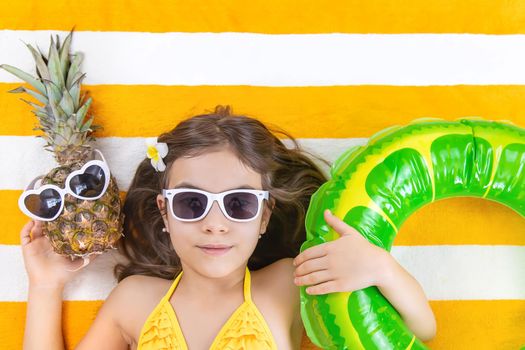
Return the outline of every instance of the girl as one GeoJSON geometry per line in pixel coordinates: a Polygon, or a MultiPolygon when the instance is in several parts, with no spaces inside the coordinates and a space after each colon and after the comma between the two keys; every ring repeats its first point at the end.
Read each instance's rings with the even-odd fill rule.
{"type": "MultiPolygon", "coordinates": [[[[118,247],[130,263],[115,267],[119,282],[100,310],[92,326],[77,349],[299,349],[303,330],[300,317],[298,285],[313,285],[307,292],[320,293],[358,289],[376,284],[397,309],[414,333],[422,339],[432,338],[435,331],[435,319],[419,284],[384,251],[371,244],[346,224],[327,212],[325,216],[327,223],[343,236],[339,240],[306,250],[294,260],[305,237],[304,218],[310,196],[325,180],[323,174],[288,135],[296,147],[289,149],[260,122],[247,117],[231,115],[229,108],[217,107],[213,113],[194,117],[180,123],[175,129],[160,136],[158,141],[168,145],[165,158],[157,163],[146,158],[138,167],[125,201],[125,236],[118,247]]],[[[29,280],[29,288],[24,349],[64,349],[61,327],[62,293],[65,283],[73,277],[73,269],[79,265],[53,253],[46,238],[42,237],[41,222],[29,222],[21,231],[23,256],[29,280]]]]}

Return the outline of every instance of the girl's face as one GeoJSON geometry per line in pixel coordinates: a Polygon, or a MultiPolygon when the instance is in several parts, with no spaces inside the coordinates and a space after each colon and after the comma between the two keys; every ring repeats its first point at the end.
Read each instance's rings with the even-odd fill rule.
{"type": "MultiPolygon", "coordinates": [[[[245,267],[257,244],[259,235],[265,232],[271,213],[266,201],[263,201],[260,213],[254,220],[247,222],[234,222],[225,217],[219,207],[217,202],[214,202],[208,214],[201,220],[194,222],[182,222],[173,217],[163,196],[159,195],[156,202],[163,215],[164,223],[170,235],[173,246],[181,261],[183,269],[191,269],[202,275],[214,278],[224,277],[237,270],[245,267]]],[[[262,180],[261,175],[243,164],[239,159],[229,148],[225,147],[215,151],[211,151],[195,157],[177,159],[172,165],[169,173],[168,188],[192,188],[214,193],[235,189],[262,189],[262,180]]]]}

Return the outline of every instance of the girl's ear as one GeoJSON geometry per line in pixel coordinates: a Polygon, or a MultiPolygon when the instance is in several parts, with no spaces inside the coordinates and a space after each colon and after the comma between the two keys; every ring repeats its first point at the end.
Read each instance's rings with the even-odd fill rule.
{"type": "Polygon", "coordinates": [[[161,214],[162,218],[164,222],[164,225],[167,229],[168,225],[167,214],[166,202],[164,197],[160,194],[158,194],[156,198],[156,200],[157,206],[161,214]]]}
{"type": "Polygon", "coordinates": [[[273,198],[269,198],[271,199],[263,206],[263,210],[262,217],[260,233],[264,234],[266,230],[272,214],[272,211],[275,205],[275,201],[273,198]]]}

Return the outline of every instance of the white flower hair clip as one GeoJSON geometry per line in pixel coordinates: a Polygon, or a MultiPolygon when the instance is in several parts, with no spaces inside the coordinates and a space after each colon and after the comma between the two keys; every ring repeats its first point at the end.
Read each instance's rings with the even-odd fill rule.
{"type": "Polygon", "coordinates": [[[166,166],[162,159],[168,154],[168,147],[166,143],[160,143],[157,141],[157,137],[152,137],[145,140],[147,147],[147,157],[151,160],[151,164],[157,172],[163,172],[166,168],[166,166]]]}

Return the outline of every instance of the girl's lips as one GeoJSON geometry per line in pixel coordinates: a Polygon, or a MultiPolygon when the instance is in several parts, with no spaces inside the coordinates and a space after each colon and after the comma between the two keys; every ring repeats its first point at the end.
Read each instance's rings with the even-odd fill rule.
{"type": "Polygon", "coordinates": [[[204,245],[202,246],[196,246],[200,249],[205,253],[209,255],[212,255],[217,256],[226,254],[232,247],[233,246],[221,245],[204,245]]]}

